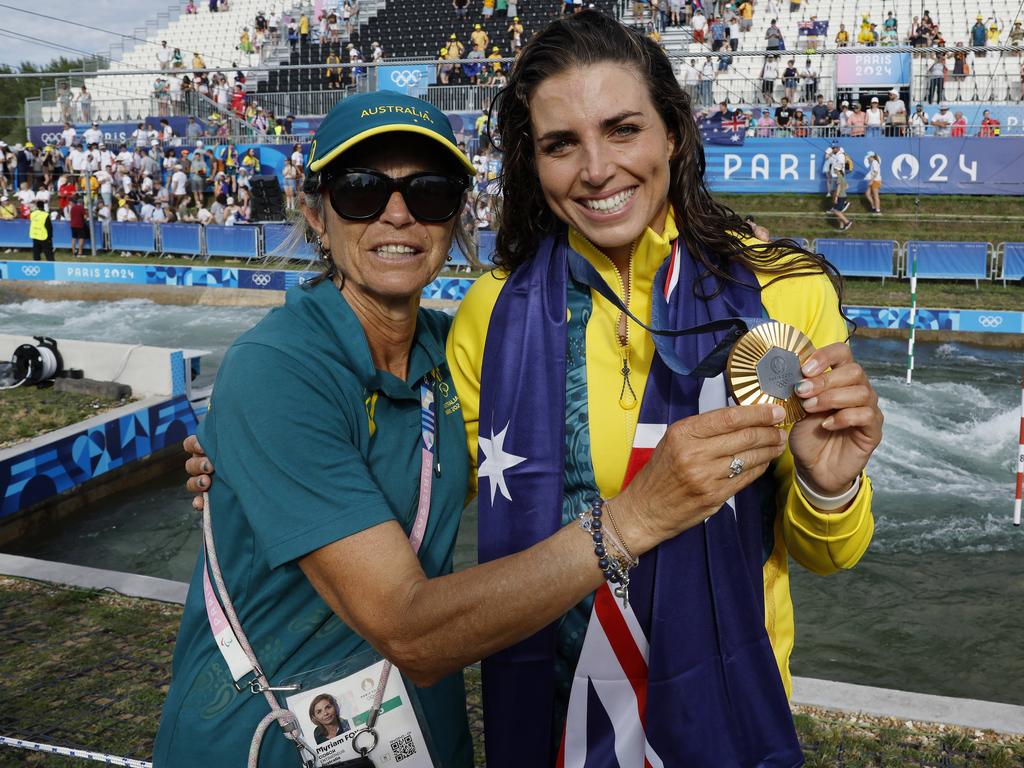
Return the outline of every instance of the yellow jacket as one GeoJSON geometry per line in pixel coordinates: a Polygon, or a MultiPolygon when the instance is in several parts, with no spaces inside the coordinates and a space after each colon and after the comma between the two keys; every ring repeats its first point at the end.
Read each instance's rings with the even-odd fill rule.
{"type": "MultiPolygon", "coordinates": [[[[791,691],[789,660],[794,642],[794,616],[788,577],[790,557],[813,572],[824,575],[856,565],[873,535],[871,482],[865,477],[858,495],[848,509],[838,514],[822,513],[809,505],[795,484],[793,458],[788,449],[775,463],[774,474],[778,489],[774,549],[764,566],[765,624],[788,695],[791,691]]],[[[616,414],[614,418],[590,419],[592,461],[597,485],[606,498],[618,494],[632,445],[639,409],[628,411],[618,409],[622,365],[616,331],[619,311],[600,295],[593,294],[593,314],[585,329],[589,414],[616,414]]],[[[481,367],[490,314],[505,282],[492,272],[477,280],[461,304],[447,341],[447,356],[462,407],[471,462],[476,468],[481,367]]],[[[762,288],[762,304],[772,318],[801,329],[818,348],[848,337],[833,287],[825,275],[809,275],[784,279],[766,286],[772,275],[758,275],[762,288]]],[[[632,262],[630,309],[639,318],[650,324],[652,286],[655,273],[668,254],[678,229],[669,215],[662,236],[648,228],[637,245],[632,262]]],[[[631,381],[640,401],[655,351],[651,335],[630,321],[628,338],[631,381]]],[[[570,233],[570,245],[592,263],[610,287],[619,292],[620,281],[610,260],[575,232],[570,233]]]]}

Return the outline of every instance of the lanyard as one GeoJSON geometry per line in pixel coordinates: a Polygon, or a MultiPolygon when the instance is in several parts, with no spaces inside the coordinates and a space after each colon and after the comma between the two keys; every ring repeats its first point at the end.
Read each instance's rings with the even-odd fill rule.
{"type": "Polygon", "coordinates": [[[667,318],[669,307],[665,294],[665,288],[671,269],[678,275],[681,259],[686,257],[685,248],[678,238],[672,242],[670,254],[655,275],[652,294],[652,321],[650,326],[631,313],[622,300],[607,284],[593,266],[582,256],[566,245],[569,271],[573,279],[597,292],[637,324],[652,334],[656,350],[667,367],[678,375],[711,378],[720,374],[724,370],[729,352],[736,341],[749,329],[765,321],[761,318],[735,317],[719,319],[685,329],[669,328],[667,318]],[[685,363],[675,350],[672,340],[679,337],[719,331],[726,331],[725,336],[701,362],[692,367],[685,363]]]}
{"type": "MultiPolygon", "coordinates": [[[[211,530],[209,537],[204,536],[203,590],[208,622],[216,645],[227,663],[235,688],[240,692],[247,686],[255,693],[273,689],[262,682],[263,673],[255,658],[245,651],[249,644],[242,634],[243,645],[221,607],[222,602],[227,603],[226,588],[219,583],[216,592],[210,580],[209,571],[215,569],[215,578],[221,583],[217,559],[209,557],[213,542],[211,530]],[[251,680],[243,685],[238,681],[251,676],[251,680]],[[207,562],[211,568],[204,567],[207,562]]],[[[437,413],[433,383],[435,379],[434,372],[429,372],[420,383],[421,419],[421,463],[417,511],[409,537],[413,551],[417,553],[423,540],[429,518],[433,477],[441,474],[440,458],[435,458],[437,443],[437,413]]],[[[391,668],[390,662],[385,662],[367,727],[373,729],[391,668]]],[[[209,500],[204,514],[209,515],[209,500]]]]}

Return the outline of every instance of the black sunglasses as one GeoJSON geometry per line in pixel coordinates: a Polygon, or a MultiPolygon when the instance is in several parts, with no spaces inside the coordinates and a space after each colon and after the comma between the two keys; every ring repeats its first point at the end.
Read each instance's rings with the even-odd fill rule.
{"type": "Polygon", "coordinates": [[[400,192],[410,213],[418,220],[434,223],[448,221],[459,212],[469,179],[465,176],[425,172],[417,173],[396,179],[373,169],[347,168],[325,175],[323,186],[327,191],[333,208],[341,218],[359,221],[374,219],[385,210],[394,191],[400,192]]]}

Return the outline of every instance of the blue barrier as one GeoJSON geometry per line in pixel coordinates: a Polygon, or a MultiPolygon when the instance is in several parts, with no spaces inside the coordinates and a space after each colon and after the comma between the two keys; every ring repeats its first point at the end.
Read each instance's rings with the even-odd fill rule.
{"type": "Polygon", "coordinates": [[[53,230],[53,247],[56,249],[71,249],[72,245],[71,229],[69,221],[60,220],[52,222],[53,230]]]}
{"type": "MultiPolygon", "coordinates": [[[[263,251],[264,255],[270,255],[283,243],[293,230],[293,225],[273,224],[263,224],[264,246],[263,251]]],[[[317,256],[310,244],[303,242],[299,248],[290,258],[297,260],[317,261],[317,256]]]]}
{"type": "Polygon", "coordinates": [[[170,223],[160,225],[159,229],[161,238],[161,253],[181,254],[192,256],[202,256],[201,232],[202,228],[199,224],[170,223]]]}
{"type": "Polygon", "coordinates": [[[988,278],[988,262],[989,244],[985,242],[951,242],[907,241],[907,274],[911,274],[911,267],[916,254],[917,266],[917,277],[925,279],[974,279],[977,285],[978,280],[988,278]]]}
{"type": "Polygon", "coordinates": [[[1004,283],[1008,280],[1019,280],[1024,279],[1024,243],[1018,242],[1009,242],[1003,244],[1003,252],[1002,269],[1000,278],[1004,283]]]}
{"type": "Polygon", "coordinates": [[[156,251],[155,230],[152,224],[137,222],[111,222],[109,226],[110,242],[110,250],[119,251],[136,251],[144,253],[151,253],[156,251]]]}
{"type": "MultiPolygon", "coordinates": [[[[496,237],[496,233],[490,230],[478,230],[477,258],[482,265],[487,266],[493,263],[493,254],[495,247],[496,237]]],[[[466,266],[470,263],[454,239],[449,255],[451,256],[451,264],[457,266],[466,266]]]]}
{"type": "Polygon", "coordinates": [[[31,247],[29,235],[29,221],[26,219],[0,220],[0,247],[15,248],[20,248],[22,249],[31,247]]]}
{"type": "Polygon", "coordinates": [[[258,227],[252,226],[221,226],[207,225],[206,230],[206,255],[251,259],[259,257],[258,246],[258,227]]]}
{"type": "Polygon", "coordinates": [[[884,278],[897,276],[894,259],[895,240],[867,240],[818,238],[816,242],[816,250],[837,268],[843,276],[868,277],[881,277],[884,283],[884,278]]]}

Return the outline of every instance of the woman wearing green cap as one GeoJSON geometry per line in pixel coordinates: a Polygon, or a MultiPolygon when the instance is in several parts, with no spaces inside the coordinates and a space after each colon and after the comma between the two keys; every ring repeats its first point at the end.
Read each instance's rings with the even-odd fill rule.
{"type": "MultiPolygon", "coordinates": [[[[427,102],[386,91],[342,100],[323,121],[310,148],[302,234],[314,241],[325,271],[315,281],[288,291],[285,307],[273,310],[229,349],[220,368],[209,413],[198,435],[207,454],[189,462],[195,469],[218,472],[216,484],[201,476],[190,488],[208,491],[209,535],[213,545],[196,565],[175,651],[174,673],[155,746],[155,766],[240,765],[259,723],[269,728],[256,755],[261,766],[297,765],[298,753],[270,712],[295,692],[280,690],[306,672],[357,657],[371,647],[390,660],[415,684],[437,767],[468,768],[472,762],[461,669],[554,621],[602,582],[594,563],[593,542],[569,527],[523,553],[451,575],[455,538],[470,481],[461,406],[443,353],[450,317],[418,308],[422,289],[438,275],[450,249],[473,168],[458,149],[447,117],[427,102]],[[230,660],[231,649],[246,644],[228,639],[218,610],[229,595],[250,648],[237,671],[230,660]]],[[[674,501],[679,485],[668,460],[655,459],[631,492],[617,499],[616,522],[639,553],[699,522],[701,509],[680,514],[674,501]]],[[[382,678],[365,674],[346,709],[354,739],[379,706],[382,732],[402,711],[407,694],[373,702],[382,678]]],[[[304,719],[308,700],[289,707],[304,737],[309,744],[315,724],[304,719]]],[[[384,738],[369,758],[377,760],[390,743],[384,738]]],[[[345,693],[329,689],[307,691],[343,699],[345,693]]]]}

